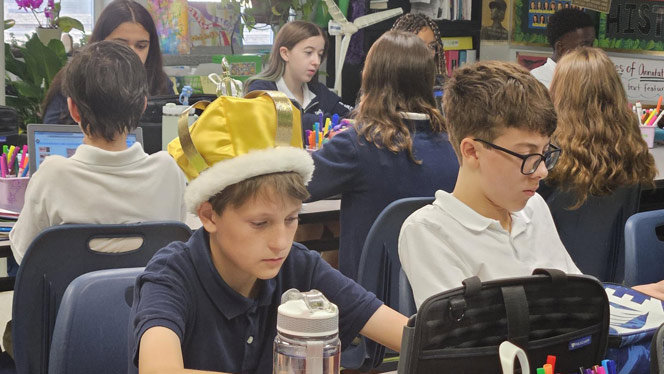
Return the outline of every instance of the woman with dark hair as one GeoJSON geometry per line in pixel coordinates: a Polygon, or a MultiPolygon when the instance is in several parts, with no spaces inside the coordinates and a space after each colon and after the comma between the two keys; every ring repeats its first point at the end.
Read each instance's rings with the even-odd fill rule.
{"type": "Polygon", "coordinates": [[[313,155],[315,170],[308,188],[313,201],[341,194],[339,269],[346,276],[357,279],[362,247],[371,226],[382,210],[393,201],[407,197],[432,196],[439,189],[451,192],[456,182],[459,165],[446,133],[444,119],[436,107],[433,90],[436,67],[433,53],[417,35],[411,32],[391,30],[384,34],[373,44],[368,53],[362,75],[361,95],[354,114],[355,126],[336,135],[313,155]]]}
{"type": "MultiPolygon", "coordinates": [[[[96,23],[89,42],[92,43],[103,40],[117,40],[127,44],[139,57],[143,63],[146,70],[148,81],[148,92],[150,96],[174,93],[171,83],[163,70],[162,56],[159,45],[159,40],[154,22],[148,11],[140,4],[132,0],[113,0],[102,12],[96,23]]],[[[49,124],[74,124],[67,109],[66,99],[62,93],[62,71],[55,76],[43,103],[43,122],[49,124]]]]}

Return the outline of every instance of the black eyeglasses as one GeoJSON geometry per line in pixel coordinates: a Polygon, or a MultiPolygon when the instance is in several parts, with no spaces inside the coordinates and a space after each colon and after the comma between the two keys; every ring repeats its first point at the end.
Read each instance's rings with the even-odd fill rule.
{"type": "Polygon", "coordinates": [[[481,139],[476,138],[472,140],[478,141],[498,150],[519,158],[522,160],[521,173],[525,175],[531,175],[536,171],[542,161],[544,161],[547,170],[551,170],[556,164],[559,158],[561,152],[560,148],[552,144],[549,144],[550,149],[543,154],[537,153],[527,154],[523,155],[481,139]]]}

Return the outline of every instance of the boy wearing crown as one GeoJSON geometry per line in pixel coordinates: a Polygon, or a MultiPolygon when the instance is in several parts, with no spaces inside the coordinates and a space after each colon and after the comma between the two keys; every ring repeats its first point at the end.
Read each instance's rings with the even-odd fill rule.
{"type": "MultiPolygon", "coordinates": [[[[283,292],[293,287],[303,292],[316,288],[339,307],[339,334],[343,349],[360,333],[396,351],[400,349],[402,332],[406,317],[383,305],[377,298],[324,262],[319,254],[293,242],[302,201],[308,198],[306,186],[313,172],[313,161],[305,150],[291,146],[275,146],[274,133],[278,134],[277,144],[299,144],[299,125],[298,111],[293,111],[291,132],[254,131],[251,139],[236,138],[252,132],[226,130],[224,136],[230,144],[245,144],[248,152],[234,151],[240,147],[208,147],[218,153],[233,148],[232,154],[220,155],[201,154],[203,160],[220,159],[191,181],[185,193],[188,209],[198,215],[203,225],[186,243],[176,242],[160,250],[137,279],[130,323],[129,341],[130,372],[153,373],[185,373],[194,370],[234,373],[272,373],[272,346],[276,332],[277,309],[283,292]]],[[[266,121],[258,119],[238,124],[244,126],[266,121]]],[[[178,151],[173,151],[175,140],[168,149],[178,160],[178,151]]],[[[197,130],[192,127],[192,139],[197,130]]]]}

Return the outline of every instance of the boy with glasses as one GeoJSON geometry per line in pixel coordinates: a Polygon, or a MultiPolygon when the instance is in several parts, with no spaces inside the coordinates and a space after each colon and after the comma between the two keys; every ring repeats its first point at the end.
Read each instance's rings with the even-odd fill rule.
{"type": "Polygon", "coordinates": [[[483,281],[500,278],[529,275],[536,268],[555,268],[571,273],[580,273],[561,242],[546,203],[536,192],[540,182],[556,164],[560,150],[549,141],[556,127],[557,117],[546,88],[524,69],[516,64],[493,61],[474,64],[457,70],[446,85],[443,103],[450,139],[461,164],[453,194],[438,190],[434,203],[415,212],[403,224],[399,240],[399,253],[403,268],[411,284],[417,307],[430,296],[462,285],[464,279],[476,275],[483,281]]]}

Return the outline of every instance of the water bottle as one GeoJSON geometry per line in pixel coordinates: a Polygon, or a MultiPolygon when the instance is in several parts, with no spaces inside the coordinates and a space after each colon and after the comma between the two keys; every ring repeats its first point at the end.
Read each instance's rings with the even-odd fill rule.
{"type": "MultiPolygon", "coordinates": [[[[173,103],[168,103],[162,107],[162,150],[166,150],[168,145],[174,138],[178,137],[178,121],[180,114],[188,107],[183,105],[177,105],[173,103]]],[[[194,113],[194,109],[189,112],[188,122],[190,126],[195,121],[194,113]]]]}
{"type": "Polygon", "coordinates": [[[314,290],[306,292],[301,292],[296,289],[290,289],[283,294],[281,304],[278,308],[277,325],[277,335],[274,342],[273,374],[338,374],[340,370],[340,353],[341,347],[338,335],[338,310],[336,305],[328,301],[320,291],[314,290]]]}

